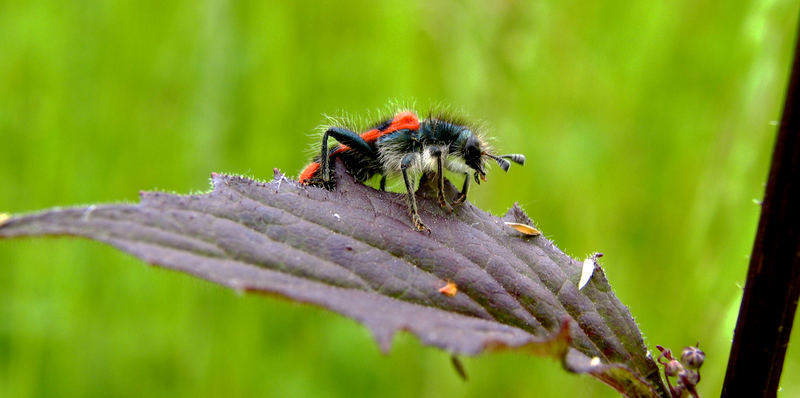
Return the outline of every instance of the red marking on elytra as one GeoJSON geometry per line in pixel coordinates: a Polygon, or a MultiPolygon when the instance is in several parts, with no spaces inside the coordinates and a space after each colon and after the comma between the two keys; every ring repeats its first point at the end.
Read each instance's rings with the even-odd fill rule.
{"type": "MultiPolygon", "coordinates": [[[[378,129],[371,129],[359,135],[367,142],[372,142],[384,135],[392,133],[397,131],[406,129],[411,130],[418,130],[420,124],[418,118],[413,112],[405,111],[396,114],[389,126],[382,130],[378,129]]],[[[299,177],[299,183],[305,183],[311,179],[318,170],[320,166],[318,162],[311,162],[303,171],[299,177]]],[[[330,157],[350,149],[347,145],[340,144],[338,148],[329,155],[330,157]]]]}
{"type": "MultiPolygon", "coordinates": [[[[372,142],[381,136],[405,129],[411,130],[415,130],[419,129],[419,121],[417,116],[412,112],[405,111],[396,114],[389,126],[383,130],[377,129],[372,129],[359,135],[367,142],[372,142]]],[[[332,154],[335,154],[350,149],[347,145],[342,145],[332,154]]]]}
{"type": "Polygon", "coordinates": [[[406,111],[396,114],[390,125],[385,130],[372,129],[360,135],[366,142],[372,142],[383,135],[404,129],[413,130],[419,129],[419,121],[416,115],[411,112],[406,111]]]}
{"type": "Polygon", "coordinates": [[[306,183],[309,179],[313,177],[313,176],[319,168],[319,163],[315,162],[313,162],[307,166],[301,173],[298,179],[300,183],[306,183]]]}

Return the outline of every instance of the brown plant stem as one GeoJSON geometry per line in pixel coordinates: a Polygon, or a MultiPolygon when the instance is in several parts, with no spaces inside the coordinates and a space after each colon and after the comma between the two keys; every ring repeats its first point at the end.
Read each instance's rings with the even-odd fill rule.
{"type": "Polygon", "coordinates": [[[800,101],[800,46],[795,48],[794,61],[785,100],[782,119],[774,149],[760,220],[751,258],[721,397],[772,397],[776,396],[800,291],[800,101]]]}

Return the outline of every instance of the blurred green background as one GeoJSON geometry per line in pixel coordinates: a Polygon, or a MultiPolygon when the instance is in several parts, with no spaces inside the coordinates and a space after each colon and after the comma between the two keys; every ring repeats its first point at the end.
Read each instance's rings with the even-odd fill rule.
{"type": "MultiPolygon", "coordinates": [[[[529,163],[506,174],[496,171],[470,195],[472,201],[498,215],[518,200],[548,237],[576,258],[598,250],[610,281],[639,323],[652,350],[657,343],[677,350],[698,341],[707,354],[699,390],[708,397],[720,391],[759,209],[789,69],[799,5],[792,1],[604,1],[441,1],[228,2],[211,0],[164,2],[120,1],[0,1],[0,212],[18,213],[55,206],[137,200],[138,190],[207,191],[212,170],[269,179],[275,166],[294,176],[305,165],[314,130],[326,114],[375,112],[391,100],[414,101],[423,112],[433,104],[448,104],[489,125],[500,150],[526,153],[529,163]]],[[[470,382],[459,381],[445,352],[421,346],[412,336],[400,334],[389,356],[381,355],[366,329],[345,318],[314,308],[270,298],[242,295],[188,276],[153,268],[101,244],[75,239],[0,240],[0,397],[228,396],[233,397],[487,397],[617,396],[610,388],[588,377],[566,374],[555,361],[515,354],[487,355],[464,359],[470,382]]],[[[800,326],[795,323],[780,396],[800,397],[800,365],[800,326]]]]}

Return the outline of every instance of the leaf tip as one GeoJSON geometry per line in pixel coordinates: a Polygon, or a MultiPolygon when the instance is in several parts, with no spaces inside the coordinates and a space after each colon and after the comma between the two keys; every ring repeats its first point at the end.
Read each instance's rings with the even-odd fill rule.
{"type": "Polygon", "coordinates": [[[380,326],[375,327],[370,327],[374,337],[378,344],[381,353],[386,354],[390,352],[394,336],[396,330],[390,327],[380,326]]]}
{"type": "Polygon", "coordinates": [[[523,224],[533,225],[534,223],[522,208],[519,204],[519,202],[514,202],[513,206],[507,211],[503,218],[505,220],[512,222],[523,224]]]}

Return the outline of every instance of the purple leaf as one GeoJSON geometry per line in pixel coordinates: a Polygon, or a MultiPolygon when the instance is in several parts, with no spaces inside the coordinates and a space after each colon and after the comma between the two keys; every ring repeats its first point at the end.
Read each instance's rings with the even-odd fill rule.
{"type": "MultiPolygon", "coordinates": [[[[431,185],[423,183],[418,193],[420,215],[432,231],[430,235],[412,230],[403,194],[382,192],[356,182],[336,165],[337,191],[302,186],[277,172],[273,181],[262,183],[240,177],[212,174],[213,192],[187,196],[149,192],[142,193],[140,205],[116,204],[52,210],[0,220],[0,238],[48,235],[74,235],[105,242],[147,262],[186,273],[239,290],[268,293],[324,307],[354,319],[370,328],[382,350],[387,351],[397,330],[408,330],[427,344],[455,353],[473,355],[489,350],[511,349],[560,358],[569,371],[591,374],[628,396],[668,397],[658,371],[627,308],[614,295],[600,267],[582,290],[578,290],[582,262],[567,256],[542,235],[524,235],[504,223],[534,224],[516,204],[503,218],[494,217],[467,202],[450,215],[441,210],[431,185]]],[[[456,189],[448,183],[449,197],[455,197],[456,189]]]]}

